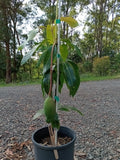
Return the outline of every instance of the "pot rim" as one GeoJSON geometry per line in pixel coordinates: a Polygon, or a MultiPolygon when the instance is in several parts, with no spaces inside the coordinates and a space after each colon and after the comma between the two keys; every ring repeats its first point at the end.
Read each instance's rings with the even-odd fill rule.
{"type": "Polygon", "coordinates": [[[74,131],[74,130],[71,129],[65,126],[60,126],[61,130],[62,128],[65,129],[66,129],[72,132],[73,137],[70,137],[73,139],[71,141],[63,145],[57,146],[45,146],[40,143],[38,143],[34,140],[34,136],[36,132],[39,132],[37,131],[44,129],[49,127],[44,127],[36,130],[32,135],[32,142],[36,145],[42,149],[49,150],[54,150],[63,149],[67,147],[73,143],[74,143],[74,142],[76,139],[76,135],[74,131]]]}

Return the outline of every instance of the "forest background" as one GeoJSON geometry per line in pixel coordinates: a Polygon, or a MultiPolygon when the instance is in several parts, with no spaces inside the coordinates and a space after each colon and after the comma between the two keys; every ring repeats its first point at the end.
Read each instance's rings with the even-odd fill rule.
{"type": "MultiPolygon", "coordinates": [[[[61,0],[62,17],[72,17],[78,20],[79,25],[77,28],[73,28],[69,27],[66,23],[61,22],[61,36],[68,39],[68,40],[71,45],[71,47],[73,43],[77,48],[76,52],[71,48],[65,48],[69,53],[69,58],[78,64],[80,73],[80,75],[86,75],[92,74],[96,76],[105,76],[109,75],[112,76],[120,74],[120,0],[73,0],[61,0]]],[[[26,49],[22,50],[23,51],[18,50],[18,46],[19,46],[27,39],[28,35],[29,29],[33,29],[39,26],[46,26],[51,23],[53,23],[55,19],[56,7],[56,0],[29,0],[28,2],[23,0],[0,0],[0,81],[5,83],[18,82],[24,82],[40,79],[42,78],[42,64],[37,65],[37,61],[42,53],[38,51],[28,62],[21,66],[21,60],[24,54],[26,54],[32,48],[34,44],[41,41],[46,37],[46,33],[41,32],[40,36],[35,39],[30,41],[26,49]]]]}

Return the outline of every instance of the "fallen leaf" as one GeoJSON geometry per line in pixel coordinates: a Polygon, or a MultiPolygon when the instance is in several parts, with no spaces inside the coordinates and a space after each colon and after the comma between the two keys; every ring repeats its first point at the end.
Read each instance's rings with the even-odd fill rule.
{"type": "Polygon", "coordinates": [[[31,150],[30,146],[31,142],[32,141],[29,140],[22,142],[20,145],[21,150],[25,145],[27,147],[29,151],[31,150]]]}

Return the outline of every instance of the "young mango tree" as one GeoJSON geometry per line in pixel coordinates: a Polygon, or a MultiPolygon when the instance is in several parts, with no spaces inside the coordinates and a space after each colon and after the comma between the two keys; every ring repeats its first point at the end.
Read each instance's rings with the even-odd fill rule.
{"type": "MultiPolygon", "coordinates": [[[[54,102],[54,100],[59,101],[58,97],[56,97],[56,93],[54,96],[52,93],[52,88],[53,84],[57,85],[57,59],[58,57],[60,61],[59,64],[59,92],[61,93],[62,88],[64,83],[65,82],[69,91],[70,96],[74,96],[76,93],[79,87],[80,83],[80,78],[79,69],[77,65],[67,57],[69,56],[69,49],[71,48],[76,51],[81,58],[81,53],[77,46],[71,43],[69,39],[61,39],[60,52],[59,54],[57,51],[57,41],[56,32],[57,24],[50,24],[52,25],[47,25],[47,27],[46,28],[41,26],[29,32],[27,41],[22,45],[18,49],[23,49],[29,41],[33,40],[41,31],[42,29],[42,32],[46,31],[46,39],[38,43],[39,42],[34,42],[34,45],[32,49],[28,53],[23,56],[21,63],[22,65],[26,63],[31,57],[33,54],[41,52],[37,65],[38,67],[42,62],[43,66],[43,76],[41,86],[43,94],[43,95],[47,94],[48,96],[45,101],[45,105],[47,103],[47,99],[48,99],[49,101],[49,96],[54,102]]],[[[78,24],[76,20],[71,17],[61,17],[61,21],[63,21],[67,23],[72,27],[76,27],[78,24]]],[[[62,106],[60,104],[58,110],[62,110],[66,111],[71,110],[75,110],[79,112],[81,115],[81,112],[73,107],[62,106]]],[[[33,119],[39,118],[38,117],[42,114],[46,112],[44,112],[46,108],[45,106],[45,108],[38,111],[35,115],[33,119]]],[[[51,125],[54,127],[60,128],[58,124],[54,126],[54,124],[51,125]]],[[[54,117],[56,120],[56,114],[58,113],[55,113],[55,117],[54,117]]],[[[49,108],[52,109],[52,107],[49,108]]]]}
{"type": "MultiPolygon", "coordinates": [[[[41,52],[40,57],[39,57],[37,66],[39,66],[42,62],[43,66],[43,76],[41,84],[43,95],[47,94],[47,97],[44,102],[44,107],[38,111],[37,112],[34,116],[33,119],[35,119],[44,114],[46,118],[46,122],[50,124],[49,127],[49,131],[50,135],[53,135],[54,133],[53,129],[58,130],[59,130],[60,126],[59,117],[57,111],[59,110],[64,111],[68,111],[72,110],[77,112],[82,115],[82,114],[77,108],[70,106],[60,104],[59,100],[59,96],[58,91],[60,94],[64,84],[65,82],[69,92],[70,96],[74,96],[79,88],[80,82],[79,68],[78,68],[77,64],[76,64],[68,58],[70,53],[69,50],[76,52],[81,57],[81,53],[77,46],[71,43],[72,42],[68,39],[60,39],[60,31],[58,27],[57,27],[60,23],[61,22],[67,23],[71,28],[78,26],[78,24],[76,20],[71,17],[62,17],[59,19],[57,19],[55,23],[47,25],[47,27],[40,26],[37,28],[33,30],[28,33],[28,38],[24,44],[19,47],[19,49],[23,49],[26,45],[28,43],[36,37],[38,37],[41,32],[45,32],[46,34],[46,38],[39,42],[34,42],[34,46],[33,47],[28,53],[24,55],[22,60],[21,63],[22,65],[26,63],[31,57],[33,54],[41,52]],[[59,31],[59,36],[58,34],[59,31]],[[55,87],[52,86],[54,85],[55,87]],[[52,89],[54,88],[55,90],[52,89]]],[[[52,144],[56,144],[57,139],[55,135],[52,144]]],[[[52,142],[52,137],[51,140],[52,142]]]]}

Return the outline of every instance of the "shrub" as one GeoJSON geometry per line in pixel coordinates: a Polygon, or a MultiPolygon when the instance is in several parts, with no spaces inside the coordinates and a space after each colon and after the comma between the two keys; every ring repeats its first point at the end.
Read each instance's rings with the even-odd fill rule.
{"type": "Polygon", "coordinates": [[[120,52],[119,54],[115,54],[113,58],[112,56],[110,59],[111,63],[110,73],[112,74],[116,73],[120,73],[120,52]]]}
{"type": "Polygon", "coordinates": [[[92,72],[92,68],[93,66],[91,61],[85,61],[82,63],[78,63],[79,71],[81,73],[92,72]]]}
{"type": "Polygon", "coordinates": [[[87,72],[92,72],[92,66],[93,68],[92,62],[87,60],[87,61],[84,62],[83,67],[86,73],[87,72]]]}
{"type": "Polygon", "coordinates": [[[110,60],[109,56],[104,56],[100,58],[95,58],[93,62],[93,72],[97,75],[101,76],[105,76],[108,75],[110,67],[110,60]]]}
{"type": "Polygon", "coordinates": [[[79,72],[80,74],[85,73],[85,71],[82,63],[79,63],[77,64],[79,68],[79,72]]]}

